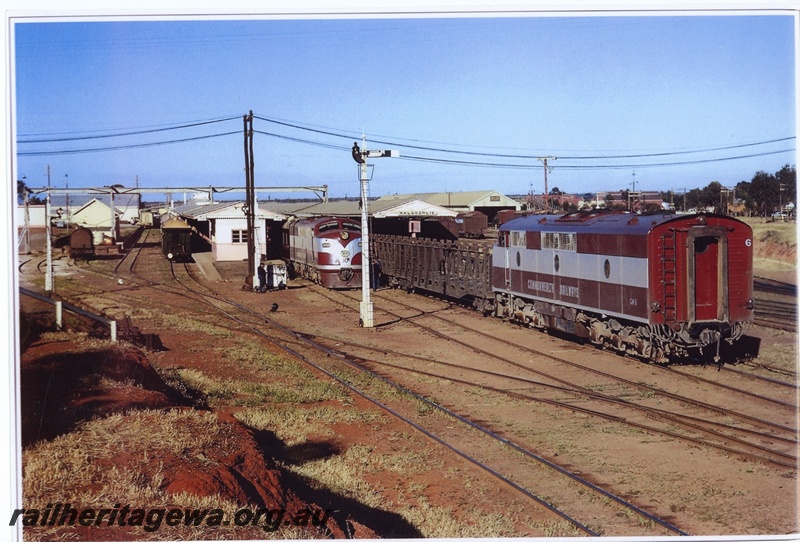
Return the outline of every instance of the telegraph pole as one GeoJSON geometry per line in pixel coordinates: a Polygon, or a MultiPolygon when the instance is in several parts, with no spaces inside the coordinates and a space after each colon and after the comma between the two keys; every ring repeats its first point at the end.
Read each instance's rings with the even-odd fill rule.
{"type": "Polygon", "coordinates": [[[253,288],[256,288],[257,274],[257,266],[259,262],[255,262],[255,246],[254,237],[255,224],[254,215],[255,211],[254,182],[253,132],[253,114],[251,110],[248,115],[243,116],[244,126],[244,150],[246,181],[245,191],[246,191],[245,212],[247,227],[248,276],[250,276],[253,288]]]}
{"type": "Polygon", "coordinates": [[[361,211],[362,271],[362,300],[360,304],[360,326],[367,328],[374,327],[373,304],[370,297],[370,280],[371,264],[368,219],[368,180],[366,159],[370,157],[399,157],[399,152],[394,150],[382,151],[367,151],[365,137],[362,137],[363,149],[359,147],[357,142],[354,142],[351,153],[354,160],[359,164],[360,176],[361,211]]]}
{"type": "MultiPolygon", "coordinates": [[[[70,214],[69,195],[68,191],[69,187],[68,178],[68,174],[65,174],[65,189],[67,190],[66,197],[65,208],[66,206],[66,211],[65,215],[66,219],[65,221],[68,229],[69,229],[70,222],[69,217],[70,219],[70,214]]],[[[112,212],[112,226],[114,222],[114,216],[112,212]]],[[[112,208],[113,210],[113,205],[112,208]]]]}
{"type": "Polygon", "coordinates": [[[46,260],[45,283],[45,290],[49,295],[53,290],[53,284],[52,239],[52,233],[50,217],[51,210],[50,193],[48,192],[45,200],[46,237],[46,260]]]}
{"type": "Polygon", "coordinates": [[[549,212],[549,204],[548,181],[548,160],[555,160],[558,158],[554,156],[548,156],[546,157],[538,157],[537,159],[543,162],[544,168],[544,185],[545,207],[545,213],[549,212]]]}

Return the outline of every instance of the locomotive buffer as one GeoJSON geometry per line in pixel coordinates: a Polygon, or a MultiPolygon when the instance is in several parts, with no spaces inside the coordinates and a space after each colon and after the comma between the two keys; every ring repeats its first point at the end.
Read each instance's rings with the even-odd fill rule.
{"type": "MultiPolygon", "coordinates": [[[[361,149],[356,141],[352,148],[352,157],[359,164],[360,170],[361,204],[362,268],[362,300],[360,304],[360,326],[374,328],[373,305],[370,298],[370,273],[371,269],[370,248],[368,229],[368,193],[367,158],[392,157],[399,157],[399,150],[373,150],[361,149]]],[[[361,143],[366,147],[365,138],[361,143]]]]}

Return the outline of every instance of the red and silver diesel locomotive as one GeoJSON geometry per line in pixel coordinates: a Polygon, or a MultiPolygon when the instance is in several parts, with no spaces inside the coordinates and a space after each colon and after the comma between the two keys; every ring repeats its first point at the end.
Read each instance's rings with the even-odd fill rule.
{"type": "Polygon", "coordinates": [[[298,275],[318,283],[328,288],[340,289],[361,287],[362,258],[361,253],[361,224],[353,219],[332,217],[315,217],[291,221],[288,225],[288,257],[290,267],[294,275],[298,275]]]}
{"type": "Polygon", "coordinates": [[[637,215],[621,212],[588,212],[566,215],[535,215],[514,219],[501,226],[498,244],[493,248],[491,277],[495,315],[517,321],[531,327],[557,329],[608,347],[658,361],[688,355],[692,349],[714,348],[718,360],[721,341],[735,342],[753,318],[752,231],[747,224],[730,217],[715,215],[637,215]]]}

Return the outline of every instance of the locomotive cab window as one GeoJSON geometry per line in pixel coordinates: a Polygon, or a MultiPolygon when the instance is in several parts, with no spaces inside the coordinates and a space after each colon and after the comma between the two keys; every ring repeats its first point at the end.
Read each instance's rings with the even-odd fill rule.
{"type": "Polygon", "coordinates": [[[327,222],[319,225],[318,230],[320,233],[331,230],[339,229],[339,222],[337,221],[330,221],[332,222],[327,222]]]}
{"type": "Polygon", "coordinates": [[[522,231],[512,231],[510,239],[510,246],[521,247],[526,247],[526,232],[522,231]]]}
{"type": "Polygon", "coordinates": [[[343,222],[341,227],[345,230],[358,231],[362,230],[360,224],[356,224],[349,222],[343,222]]]}

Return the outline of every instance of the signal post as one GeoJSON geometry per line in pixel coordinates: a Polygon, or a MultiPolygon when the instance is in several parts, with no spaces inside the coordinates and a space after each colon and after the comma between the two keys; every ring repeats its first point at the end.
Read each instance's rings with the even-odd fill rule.
{"type": "MultiPolygon", "coordinates": [[[[395,150],[371,151],[359,147],[355,141],[352,148],[352,157],[360,165],[360,184],[362,259],[362,300],[360,304],[360,326],[369,328],[374,327],[373,306],[370,296],[370,287],[371,265],[368,218],[368,191],[367,158],[392,157],[399,157],[399,152],[395,150]]],[[[362,140],[362,144],[366,148],[366,143],[362,140]]]]}

